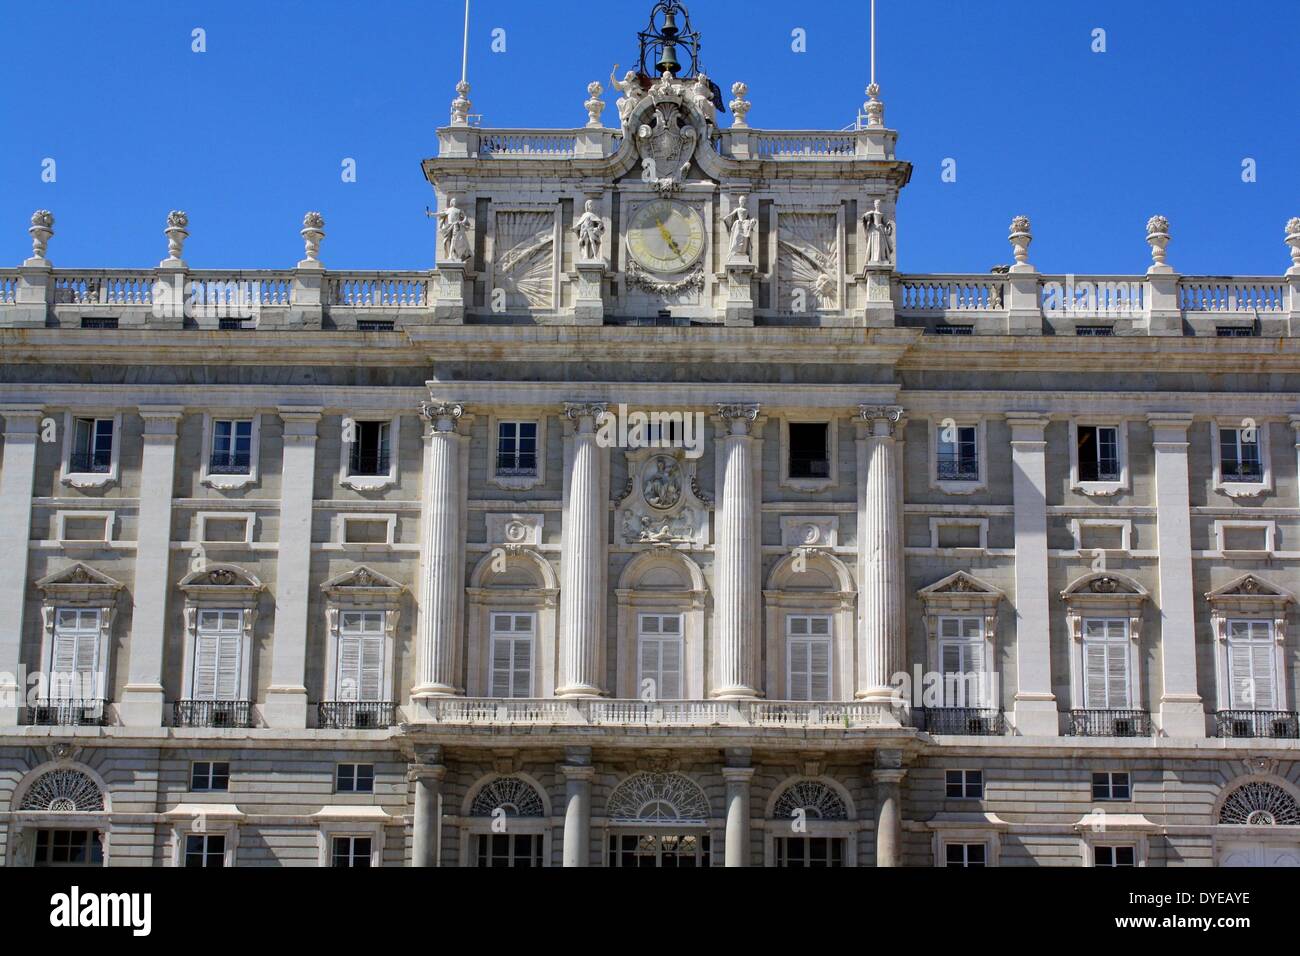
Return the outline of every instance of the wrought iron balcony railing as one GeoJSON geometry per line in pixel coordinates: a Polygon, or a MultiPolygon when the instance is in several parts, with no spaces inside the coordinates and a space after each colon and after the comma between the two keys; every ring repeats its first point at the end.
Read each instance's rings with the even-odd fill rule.
{"type": "Polygon", "coordinates": [[[1262,467],[1260,461],[1242,460],[1229,460],[1221,461],[1221,480],[1235,482],[1262,482],[1262,467]]]}
{"type": "Polygon", "coordinates": [[[112,454],[110,449],[102,449],[94,451],[73,452],[70,456],[70,468],[72,472],[80,474],[106,473],[110,471],[112,454]]]}
{"type": "Polygon", "coordinates": [[[213,474],[230,474],[235,475],[248,474],[251,463],[251,451],[236,451],[223,453],[218,452],[211,455],[209,462],[209,472],[213,474]]]}
{"type": "Polygon", "coordinates": [[[179,727],[238,728],[251,727],[252,705],[249,700],[208,700],[182,699],[174,702],[173,725],[179,727]]]}
{"type": "Polygon", "coordinates": [[[387,475],[390,470],[390,454],[387,450],[376,452],[362,453],[360,446],[354,445],[349,458],[349,474],[356,476],[376,476],[387,475]]]}
{"type": "Polygon", "coordinates": [[[67,698],[42,701],[26,708],[27,723],[36,726],[96,726],[102,723],[104,715],[104,701],[100,699],[79,699],[67,698]]]}
{"type": "Polygon", "coordinates": [[[933,708],[918,708],[913,711],[915,727],[932,734],[945,735],[998,736],[1005,734],[1005,715],[1001,709],[956,707],[937,707],[933,708]]]}
{"type": "Polygon", "coordinates": [[[385,728],[392,726],[395,708],[394,701],[321,701],[318,706],[319,727],[325,729],[352,729],[385,728]]]}
{"type": "Polygon", "coordinates": [[[939,453],[937,457],[937,476],[940,480],[955,481],[979,481],[979,465],[977,456],[948,453],[939,453]]]}
{"type": "Polygon", "coordinates": [[[1100,709],[1075,709],[1070,711],[1070,734],[1076,736],[1103,737],[1144,737],[1151,735],[1151,724],[1149,714],[1143,710],[1124,709],[1120,710],[1100,709]]]}
{"type": "Polygon", "coordinates": [[[1280,738],[1295,739],[1300,738],[1300,713],[1289,711],[1250,710],[1221,710],[1216,712],[1217,736],[1223,738],[1280,738]]]}

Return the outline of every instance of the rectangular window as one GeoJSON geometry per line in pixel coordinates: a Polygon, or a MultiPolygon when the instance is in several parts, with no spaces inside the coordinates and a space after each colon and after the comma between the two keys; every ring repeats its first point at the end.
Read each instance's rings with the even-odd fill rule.
{"type": "Polygon", "coordinates": [[[703,834],[610,834],[608,845],[608,865],[612,867],[680,868],[708,867],[710,863],[710,836],[703,834]]]}
{"type": "Polygon", "coordinates": [[[973,335],[973,327],[968,325],[940,325],[934,327],[932,331],[937,335],[964,336],[968,336],[973,335]]]}
{"type": "Polygon", "coordinates": [[[100,698],[98,657],[101,629],[100,609],[58,608],[54,611],[55,623],[52,639],[48,693],[50,700],[87,700],[100,698]]]}
{"type": "Polygon", "coordinates": [[[107,473],[111,470],[114,433],[114,419],[79,418],[74,421],[73,441],[70,458],[70,471],[77,474],[107,473]]]}
{"type": "Polygon", "coordinates": [[[1136,860],[1135,847],[1131,845],[1093,845],[1093,862],[1095,867],[1136,867],[1136,860]]]}
{"type": "Polygon", "coordinates": [[[1251,326],[1216,326],[1216,337],[1255,337],[1255,329],[1251,326]]]}
{"type": "Polygon", "coordinates": [[[683,683],[683,620],[681,614],[638,614],[638,643],[639,665],[637,695],[642,698],[647,689],[653,693],[653,700],[667,700],[680,699],[684,696],[683,683]]]}
{"type": "Polygon", "coordinates": [[[491,684],[491,696],[499,698],[528,698],[533,696],[533,668],[536,615],[529,613],[491,612],[491,658],[490,662],[491,684]]]}
{"type": "Polygon", "coordinates": [[[1092,777],[1092,796],[1094,800],[1111,801],[1125,801],[1131,798],[1130,776],[1128,772],[1093,772],[1092,777]]]}
{"type": "Polygon", "coordinates": [[[832,628],[830,615],[788,615],[786,621],[787,655],[787,681],[788,699],[795,701],[830,701],[831,675],[831,644],[832,628]]]}
{"type": "Polygon", "coordinates": [[[829,423],[789,422],[787,426],[789,443],[788,476],[792,479],[814,479],[830,477],[829,423]]]}
{"type": "Polygon", "coordinates": [[[392,320],[362,320],[360,318],[357,322],[357,330],[363,332],[391,332],[395,330],[395,322],[392,320]]]}
{"type": "Polygon", "coordinates": [[[982,770],[946,770],[945,775],[946,796],[950,799],[971,799],[982,800],[984,795],[982,770]]]}
{"type": "Polygon", "coordinates": [[[41,829],[36,832],[34,865],[38,867],[73,866],[103,866],[102,846],[99,831],[83,830],[41,829]]]}
{"type": "Polygon", "coordinates": [[[946,867],[986,867],[987,847],[985,843],[944,843],[946,867]]]}
{"type": "Polygon", "coordinates": [[[115,330],[119,328],[119,319],[116,317],[95,317],[83,316],[80,320],[80,326],[82,329],[115,330]]]}
{"type": "Polygon", "coordinates": [[[1265,620],[1228,620],[1227,625],[1229,677],[1231,709],[1250,710],[1272,710],[1277,708],[1275,664],[1276,653],[1272,622],[1265,620]]]}
{"type": "Polygon", "coordinates": [[[354,421],[355,434],[349,458],[349,475],[358,476],[383,476],[390,474],[391,466],[390,432],[392,423],[386,421],[354,421]]]}
{"type": "Polygon", "coordinates": [[[1077,429],[1077,446],[1079,481],[1118,481],[1121,477],[1119,454],[1118,429],[1112,426],[1089,426],[1079,425],[1077,429]]]}
{"type": "Polygon", "coordinates": [[[367,868],[371,866],[372,841],[370,837],[354,836],[335,836],[332,840],[331,866],[338,868],[361,867],[367,868]]]}
{"type": "Polygon", "coordinates": [[[336,793],[374,793],[374,768],[372,764],[341,763],[337,766],[336,785],[336,793]]]}
{"type": "Polygon", "coordinates": [[[243,475],[250,473],[253,422],[249,420],[213,420],[212,425],[212,445],[209,463],[209,474],[219,474],[243,475]]]}
{"type": "Polygon", "coordinates": [[[541,834],[477,834],[476,839],[476,862],[479,867],[506,867],[539,868],[543,865],[542,857],[543,839],[541,834]]]}
{"type": "Polygon", "coordinates": [[[829,837],[788,837],[775,839],[776,866],[788,868],[838,868],[844,866],[844,839],[829,837]]]}
{"type": "Polygon", "coordinates": [[[980,476],[980,466],[978,456],[978,428],[974,426],[959,426],[945,427],[939,426],[937,441],[937,453],[936,472],[938,480],[947,481],[978,481],[980,476]]]}
{"type": "Polygon", "coordinates": [[[1106,325],[1080,325],[1075,328],[1076,337],[1108,337],[1113,336],[1114,330],[1112,326],[1106,325]]]}
{"type": "Polygon", "coordinates": [[[1129,670],[1130,659],[1129,636],[1129,620],[1089,618],[1083,621],[1084,709],[1111,710],[1122,710],[1131,708],[1129,670]]]}
{"type": "Polygon", "coordinates": [[[225,835],[188,834],[185,839],[184,867],[225,867],[225,835]]]}
{"type": "Polygon", "coordinates": [[[243,611],[236,609],[198,609],[193,670],[193,700],[242,700],[241,664],[243,636],[243,611]]]}
{"type": "Polygon", "coordinates": [[[195,761],[192,766],[190,789],[193,792],[224,792],[229,789],[229,762],[195,761]]]}
{"type": "Polygon", "coordinates": [[[339,626],[337,656],[336,699],[343,701],[380,701],[384,699],[385,625],[386,611],[341,610],[339,614],[339,626]]]}
{"type": "Polygon", "coordinates": [[[1262,482],[1263,476],[1258,432],[1258,428],[1234,428],[1220,427],[1219,432],[1220,460],[1220,476],[1222,482],[1262,482]]]}
{"type": "Polygon", "coordinates": [[[984,648],[983,619],[975,616],[939,617],[939,646],[941,669],[944,676],[944,707],[984,707],[984,648]]]}
{"type": "Polygon", "coordinates": [[[532,477],[537,475],[537,446],[538,426],[536,422],[512,422],[498,422],[497,464],[496,473],[502,476],[519,476],[532,477]]]}

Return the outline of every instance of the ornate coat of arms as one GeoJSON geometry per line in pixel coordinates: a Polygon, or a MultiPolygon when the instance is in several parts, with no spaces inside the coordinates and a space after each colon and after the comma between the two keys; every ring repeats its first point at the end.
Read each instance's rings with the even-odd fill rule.
{"type": "Polygon", "coordinates": [[[651,122],[641,125],[637,132],[637,143],[641,156],[642,180],[655,183],[661,192],[671,192],[679,186],[689,168],[699,134],[679,105],[669,102],[656,105],[651,122]]]}
{"type": "Polygon", "coordinates": [[[622,539],[628,543],[705,545],[708,538],[708,503],[698,489],[693,463],[678,449],[642,449],[628,452],[628,487],[618,506],[618,525],[622,539]]]}

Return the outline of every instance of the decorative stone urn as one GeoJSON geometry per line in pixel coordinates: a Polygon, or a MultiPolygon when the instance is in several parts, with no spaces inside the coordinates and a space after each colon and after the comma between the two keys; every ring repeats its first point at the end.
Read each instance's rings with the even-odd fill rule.
{"type": "Polygon", "coordinates": [[[1300,273],[1300,217],[1293,217],[1287,222],[1285,243],[1289,246],[1293,265],[1289,271],[1293,273],[1300,273]]]}
{"type": "Polygon", "coordinates": [[[1151,246],[1153,263],[1152,267],[1162,271],[1169,269],[1166,260],[1166,248],[1171,238],[1169,231],[1169,223],[1166,217],[1159,215],[1155,215],[1148,220],[1146,241],[1151,246]]]}
{"type": "Polygon", "coordinates": [[[49,210],[37,210],[32,215],[30,220],[31,224],[28,231],[32,238],[33,248],[33,259],[45,259],[48,242],[53,235],[54,216],[49,210]]]}
{"type": "Polygon", "coordinates": [[[731,89],[734,99],[728,104],[733,115],[733,128],[742,129],[748,128],[747,115],[753,104],[745,98],[749,88],[745,82],[734,82],[731,89]]]}
{"type": "Polygon", "coordinates": [[[1032,241],[1031,222],[1028,216],[1021,215],[1015,217],[1010,224],[1009,240],[1013,247],[1016,265],[1023,266],[1028,264],[1028,249],[1032,241]]]}
{"type": "Polygon", "coordinates": [[[322,215],[318,212],[312,211],[305,214],[303,221],[303,227],[300,233],[305,243],[305,261],[312,262],[319,262],[319,254],[320,242],[325,236],[323,229],[325,224],[322,215]]]}
{"type": "Polygon", "coordinates": [[[186,228],[188,224],[188,217],[186,211],[174,210],[168,213],[167,222],[167,227],[164,232],[168,240],[168,257],[167,262],[180,262],[183,252],[183,245],[189,234],[186,228]]]}

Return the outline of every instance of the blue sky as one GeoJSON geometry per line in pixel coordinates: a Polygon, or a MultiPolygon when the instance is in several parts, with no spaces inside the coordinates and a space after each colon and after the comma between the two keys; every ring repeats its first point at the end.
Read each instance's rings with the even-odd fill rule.
{"type": "MultiPolygon", "coordinates": [[[[192,230],[185,257],[193,267],[288,268],[301,256],[300,216],[315,208],[328,220],[322,259],[331,268],[428,268],[436,234],[423,210],[433,200],[418,163],[436,152],[435,127],[445,124],[460,66],[462,0],[112,2],[3,0],[0,64],[0,260],[17,264],[30,252],[25,227],[33,208],[51,208],[58,219],[49,254],[57,266],[150,267],[165,256],[164,218],[172,207],[189,211],[192,230]],[[207,53],[191,52],[193,29],[206,30],[207,53]],[[342,159],[356,160],[357,182],[341,181],[342,159]],[[56,160],[56,182],[41,182],[44,159],[56,160]]],[[[1033,217],[1032,262],[1046,272],[1133,273],[1150,263],[1142,226],[1156,212],[1172,220],[1169,262],[1186,274],[1280,274],[1289,264],[1283,225],[1300,211],[1300,124],[1295,104],[1300,1],[1256,0],[1248,4],[1207,0],[981,0],[878,0],[878,68],[888,124],[900,131],[899,154],[916,166],[900,202],[900,269],[912,272],[978,272],[1011,260],[1005,227],[1015,213],[1033,217]],[[940,180],[946,158],[956,159],[957,182],[940,180]],[[1257,181],[1242,182],[1242,161],[1255,160],[1257,181]],[[1091,52],[1096,28],[1105,29],[1106,53],[1091,52]]],[[[760,128],[841,128],[855,119],[868,77],[867,0],[696,0],[688,2],[709,73],[726,91],[737,78],[750,83],[751,124],[760,128]],[[794,29],[806,30],[807,52],[792,51],[794,29]]],[[[575,127],[585,122],[585,84],[634,63],[651,0],[543,4],[534,0],[473,0],[470,54],[471,99],[485,126],[575,127]],[[505,30],[505,53],[490,50],[496,28],[505,30]]],[[[606,124],[617,122],[607,94],[606,124]]]]}

